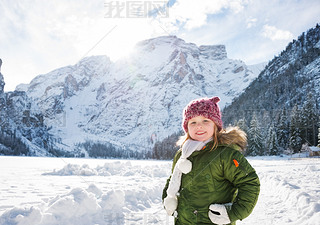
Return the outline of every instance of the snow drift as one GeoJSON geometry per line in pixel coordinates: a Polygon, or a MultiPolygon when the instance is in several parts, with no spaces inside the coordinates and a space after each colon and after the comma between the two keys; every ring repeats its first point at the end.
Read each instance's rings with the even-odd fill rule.
{"type": "MultiPolygon", "coordinates": [[[[164,224],[173,224],[172,217],[167,216],[163,208],[161,199],[162,191],[171,169],[171,162],[165,161],[151,161],[123,160],[119,161],[111,160],[87,159],[37,158],[9,157],[0,157],[1,182],[0,187],[0,225],[42,225],[65,224],[69,225],[112,224],[153,224],[157,225],[164,224]]],[[[320,168],[319,159],[295,159],[289,160],[285,157],[256,157],[248,159],[257,172],[261,182],[261,192],[256,206],[252,214],[242,221],[238,221],[237,225],[249,225],[254,224],[271,225],[281,224],[296,225],[312,225],[319,224],[320,218],[320,198],[319,194],[320,178],[320,168]]]]}

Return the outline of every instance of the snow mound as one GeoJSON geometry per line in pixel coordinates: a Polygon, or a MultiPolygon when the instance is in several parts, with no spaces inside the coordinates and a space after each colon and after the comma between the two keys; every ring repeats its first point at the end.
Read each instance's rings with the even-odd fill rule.
{"type": "MultiPolygon", "coordinates": [[[[103,167],[99,165],[92,169],[88,164],[74,164],[70,163],[66,165],[61,169],[55,169],[51,172],[47,173],[42,173],[42,176],[105,176],[114,179],[114,177],[131,177],[133,182],[143,179],[152,184],[151,185],[141,186],[132,189],[132,186],[125,188],[121,185],[105,191],[99,188],[94,184],[90,184],[87,188],[82,188],[78,187],[74,188],[67,193],[50,198],[43,199],[41,203],[16,207],[6,210],[0,217],[0,225],[41,225],[70,224],[84,225],[93,224],[125,224],[125,221],[141,221],[145,215],[145,211],[152,209],[152,207],[161,205],[161,196],[164,179],[168,177],[170,173],[170,163],[163,165],[158,164],[154,165],[137,164],[133,165],[130,161],[125,162],[115,161],[104,163],[103,167]],[[161,180],[161,182],[152,180],[156,178],[161,180]]],[[[152,216],[147,220],[156,223],[160,220],[157,214],[152,216]]]]}
{"type": "Polygon", "coordinates": [[[151,177],[168,177],[171,171],[167,168],[171,168],[170,167],[168,162],[168,166],[153,165],[151,166],[132,165],[130,161],[125,162],[115,161],[117,162],[106,163],[102,166],[98,166],[95,168],[91,168],[86,164],[81,165],[73,164],[68,164],[59,170],[54,169],[52,172],[46,173],[41,174],[44,175],[68,176],[78,175],[79,176],[116,176],[114,175],[123,176],[135,176],[137,175],[151,177]],[[130,170],[127,169],[130,168],[130,170]]]}
{"type": "Polygon", "coordinates": [[[133,217],[132,215],[136,211],[144,210],[151,207],[154,203],[160,204],[157,200],[160,196],[155,197],[154,193],[159,191],[157,187],[153,188],[157,190],[140,190],[136,192],[120,190],[111,190],[105,193],[104,193],[92,183],[87,189],[75,188],[65,195],[59,195],[52,199],[37,206],[26,206],[23,208],[16,207],[6,211],[0,218],[0,225],[45,225],[68,224],[86,225],[91,224],[124,224],[125,217],[133,217]]]}

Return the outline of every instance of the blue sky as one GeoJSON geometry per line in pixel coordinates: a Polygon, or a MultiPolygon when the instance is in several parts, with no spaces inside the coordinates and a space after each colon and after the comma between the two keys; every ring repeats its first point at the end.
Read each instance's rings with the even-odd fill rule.
{"type": "Polygon", "coordinates": [[[127,55],[138,41],[164,35],[174,35],[187,41],[198,45],[206,45],[225,44],[229,58],[242,60],[248,64],[254,64],[268,61],[281,52],[287,45],[291,41],[320,22],[320,0],[179,0],[161,1],[141,1],[73,0],[55,0],[49,1],[35,0],[31,1],[25,0],[1,0],[0,5],[0,32],[0,58],[4,61],[1,70],[6,83],[5,91],[12,91],[19,83],[28,83],[37,75],[47,73],[57,68],[77,63],[83,57],[93,55],[108,55],[113,61],[127,55]],[[161,13],[154,10],[158,6],[166,6],[165,11],[161,13]],[[148,10],[152,10],[152,14],[148,14],[148,10]]]}

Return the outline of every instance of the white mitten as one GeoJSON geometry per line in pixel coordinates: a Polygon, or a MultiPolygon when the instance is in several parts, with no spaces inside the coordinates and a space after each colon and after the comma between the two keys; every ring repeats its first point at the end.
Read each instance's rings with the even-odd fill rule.
{"type": "Polygon", "coordinates": [[[184,159],[180,158],[178,161],[178,165],[177,165],[180,171],[185,174],[189,173],[192,169],[192,164],[190,160],[186,159],[184,159]]]}
{"type": "Polygon", "coordinates": [[[164,206],[168,215],[171,216],[172,216],[175,211],[177,207],[178,202],[176,197],[167,196],[164,200],[164,206]]]}
{"type": "Polygon", "coordinates": [[[231,223],[231,222],[228,215],[225,205],[221,204],[211,204],[209,207],[209,211],[208,215],[211,221],[216,224],[227,224],[231,223]]]}

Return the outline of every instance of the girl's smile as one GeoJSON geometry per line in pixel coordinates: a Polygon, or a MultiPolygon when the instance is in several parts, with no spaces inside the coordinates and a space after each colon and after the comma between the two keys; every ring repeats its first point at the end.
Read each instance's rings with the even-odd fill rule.
{"type": "Polygon", "coordinates": [[[205,117],[201,116],[197,116],[195,117],[194,117],[188,121],[188,131],[191,138],[197,141],[205,141],[209,139],[213,136],[214,132],[214,127],[215,125],[213,121],[205,117]]]}

